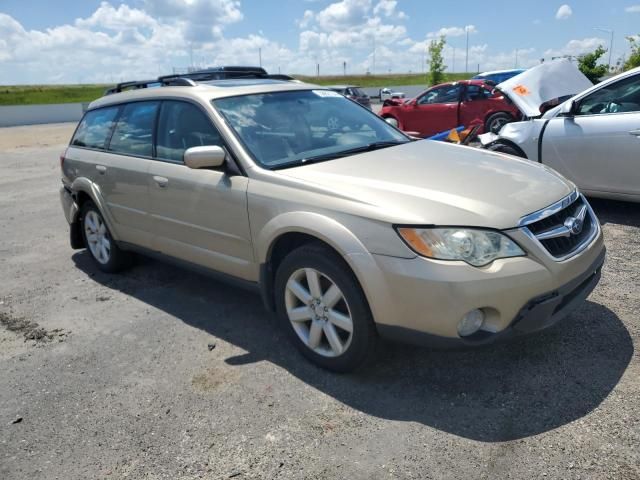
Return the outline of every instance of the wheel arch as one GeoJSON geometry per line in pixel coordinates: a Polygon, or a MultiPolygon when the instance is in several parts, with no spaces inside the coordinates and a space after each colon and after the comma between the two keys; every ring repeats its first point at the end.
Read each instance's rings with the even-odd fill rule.
{"type": "Polygon", "coordinates": [[[88,201],[92,201],[100,211],[114,240],[118,241],[119,237],[117,231],[114,227],[115,222],[100,191],[99,186],[85,177],[77,177],[71,185],[71,189],[74,194],[74,199],[78,205],[78,211],[75,220],[72,225],[77,225],[76,228],[80,228],[80,216],[83,205],[88,201]]]}
{"type": "Polygon", "coordinates": [[[277,268],[288,252],[305,244],[318,241],[337,253],[343,259],[358,281],[365,294],[373,312],[373,306],[369,300],[370,296],[367,294],[368,286],[363,280],[366,271],[375,265],[375,261],[372,255],[352,232],[346,227],[334,219],[316,213],[302,212],[289,212],[276,217],[266,224],[258,235],[256,243],[257,247],[256,256],[260,266],[260,290],[264,304],[269,310],[274,311],[274,279],[277,268]]]}

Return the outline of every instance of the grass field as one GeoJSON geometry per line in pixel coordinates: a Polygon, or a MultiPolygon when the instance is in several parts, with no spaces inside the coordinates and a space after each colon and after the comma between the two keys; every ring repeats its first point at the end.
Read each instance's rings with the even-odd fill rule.
{"type": "MultiPolygon", "coordinates": [[[[43,85],[21,86],[0,86],[0,106],[7,105],[22,105],[45,104],[84,102],[89,102],[102,96],[104,91],[109,85],[43,85]]],[[[427,85],[426,74],[389,74],[387,75],[359,75],[309,76],[295,75],[299,80],[321,85],[344,84],[352,84],[367,87],[401,86],[406,85],[427,85]]],[[[458,73],[445,75],[447,80],[458,80],[470,78],[473,74],[458,73]]]]}
{"type": "Polygon", "coordinates": [[[0,105],[21,105],[90,102],[103,95],[106,85],[34,85],[32,86],[0,86],[0,105]]]}
{"type": "MultiPolygon", "coordinates": [[[[345,75],[322,76],[318,77],[314,76],[293,75],[298,79],[307,82],[321,85],[348,84],[357,85],[363,87],[378,87],[393,86],[416,85],[427,85],[427,81],[426,74],[390,74],[386,75],[345,75]]],[[[461,80],[471,78],[475,73],[456,73],[452,74],[445,74],[445,81],[461,80]]]]}

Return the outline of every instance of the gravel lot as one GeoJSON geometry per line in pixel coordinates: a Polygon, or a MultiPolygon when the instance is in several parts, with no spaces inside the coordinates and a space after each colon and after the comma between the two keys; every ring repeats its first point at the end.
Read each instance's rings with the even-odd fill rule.
{"type": "Polygon", "coordinates": [[[68,244],[68,230],[58,202],[59,154],[72,133],[72,124],[0,129],[0,479],[74,479],[101,478],[165,479],[271,478],[426,479],[492,478],[640,479],[640,361],[637,351],[640,333],[640,205],[601,201],[592,202],[604,226],[609,256],[600,285],[581,308],[557,327],[537,336],[501,346],[470,351],[441,352],[398,345],[385,345],[376,364],[357,374],[339,376],[312,367],[295,352],[265,312],[257,296],[171,266],[141,258],[132,270],[120,276],[98,273],[84,251],[72,251],[68,244]]]}

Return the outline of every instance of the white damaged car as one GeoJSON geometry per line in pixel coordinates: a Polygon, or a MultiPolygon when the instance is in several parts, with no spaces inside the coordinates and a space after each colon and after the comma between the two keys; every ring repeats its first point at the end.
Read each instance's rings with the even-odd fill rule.
{"type": "Polygon", "coordinates": [[[521,109],[527,120],[506,124],[498,134],[488,133],[480,136],[481,144],[490,150],[510,154],[548,165],[571,180],[586,194],[590,196],[640,202],[640,68],[627,71],[594,86],[568,59],[541,64],[497,86],[521,109]]]}

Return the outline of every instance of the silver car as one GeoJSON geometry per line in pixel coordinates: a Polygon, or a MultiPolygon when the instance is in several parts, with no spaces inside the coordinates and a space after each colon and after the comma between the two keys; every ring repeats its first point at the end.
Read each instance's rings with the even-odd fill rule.
{"type": "MultiPolygon", "coordinates": [[[[589,88],[540,115],[527,121],[512,123],[503,127],[499,134],[488,134],[481,136],[482,143],[491,150],[510,154],[548,165],[577,184],[581,191],[590,196],[640,202],[640,67],[618,75],[589,88]]],[[[547,85],[558,81],[554,76],[544,77],[545,85],[536,85],[541,90],[547,85]]],[[[526,82],[528,72],[514,79],[519,86],[526,82]]],[[[565,86],[569,94],[573,87],[565,86]]],[[[560,81],[567,77],[561,76],[560,81]]]]}
{"type": "Polygon", "coordinates": [[[177,78],[161,80],[157,89],[145,84],[128,84],[91,104],[63,156],[61,198],[73,248],[86,248],[97,267],[110,274],[130,265],[132,251],[163,258],[238,282],[257,291],[302,353],[316,364],[337,371],[352,370],[374,355],[378,337],[424,344],[476,346],[549,327],[572,311],[596,286],[604,259],[604,246],[598,219],[574,184],[544,166],[490,152],[429,141],[413,141],[372,112],[334,92],[316,86],[268,79],[203,81],[177,78]],[[340,127],[330,129],[322,120],[328,111],[340,114],[340,127]]]}

